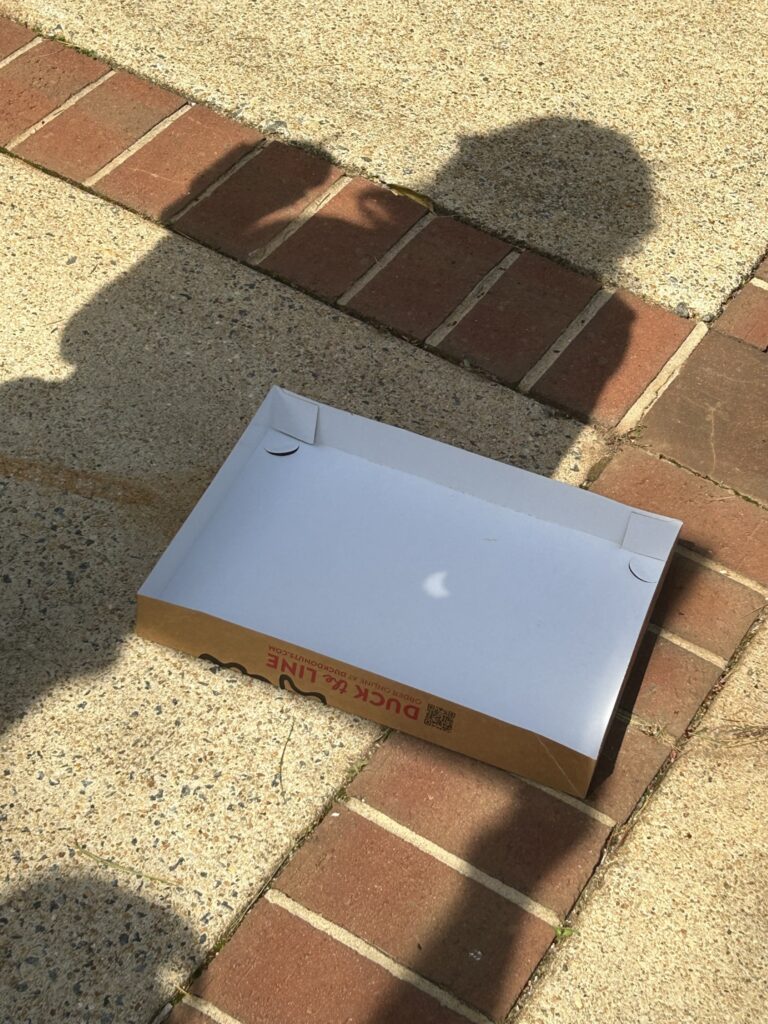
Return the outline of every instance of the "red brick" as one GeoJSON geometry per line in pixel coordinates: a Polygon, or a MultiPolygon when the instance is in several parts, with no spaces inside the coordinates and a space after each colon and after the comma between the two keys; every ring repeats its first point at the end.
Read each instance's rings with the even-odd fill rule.
{"type": "Polygon", "coordinates": [[[598,282],[577,274],[533,253],[524,252],[490,290],[447,336],[439,346],[440,352],[454,359],[466,359],[508,384],[515,385],[553,343],[599,289],[598,282]]]}
{"type": "Polygon", "coordinates": [[[424,340],[463,300],[469,292],[511,249],[509,245],[485,233],[447,217],[439,217],[429,224],[350,301],[349,309],[419,340],[424,340]]]}
{"type": "Polygon", "coordinates": [[[618,291],[598,312],[532,390],[537,397],[605,426],[615,425],[653,379],[691,331],[692,324],[659,307],[651,305],[628,292],[618,291]]]}
{"type": "Polygon", "coordinates": [[[371,182],[359,178],[352,181],[266,260],[260,264],[262,268],[329,300],[336,300],[421,218],[425,212],[424,207],[371,182]]]}
{"type": "Polygon", "coordinates": [[[760,280],[768,282],[768,259],[765,259],[756,270],[754,276],[760,280]]]}
{"type": "Polygon", "coordinates": [[[621,701],[621,707],[635,714],[650,724],[659,726],[675,738],[681,736],[701,704],[720,676],[720,669],[668,640],[648,632],[644,637],[621,701]]]}
{"type": "Polygon", "coordinates": [[[211,194],[183,215],[174,225],[183,233],[239,259],[247,259],[251,253],[263,246],[288,225],[310,203],[339,178],[341,171],[322,158],[299,148],[274,142],[245,164],[211,194]]]}
{"type": "Polygon", "coordinates": [[[715,324],[717,330],[737,338],[764,352],[768,350],[768,290],[753,285],[747,284],[727,305],[724,311],[715,324]]]}
{"type": "Polygon", "coordinates": [[[32,135],[15,150],[18,155],[77,181],[85,180],[122,152],[163,119],[182,106],[184,101],[178,96],[127,73],[119,72],[32,135]]]}
{"type": "Polygon", "coordinates": [[[457,872],[371,822],[339,806],[337,816],[328,815],[277,879],[276,886],[301,904],[352,932],[496,1019],[504,1017],[554,937],[552,928],[496,893],[457,872]]]}
{"type": "Polygon", "coordinates": [[[262,900],[246,917],[229,942],[192,987],[193,994],[212,1003],[244,1024],[295,1024],[299,1021],[401,1024],[406,1021],[417,1021],[421,1024],[465,1024],[465,1018],[456,1015],[416,988],[395,978],[382,968],[283,909],[262,900]]]}
{"type": "Polygon", "coordinates": [[[620,825],[626,820],[668,756],[671,749],[661,741],[638,730],[617,722],[608,732],[586,803],[609,815],[620,825]]]}
{"type": "Polygon", "coordinates": [[[155,219],[166,221],[212,184],[263,139],[262,134],[216,113],[204,106],[196,106],[185,113],[119,166],[97,182],[95,190],[105,196],[155,219]]]}
{"type": "Polygon", "coordinates": [[[650,411],[643,422],[641,443],[670,456],[676,461],[758,500],[768,502],[768,356],[734,339],[711,331],[699,344],[684,365],[680,373],[650,411]]]}
{"type": "Polygon", "coordinates": [[[0,17],[0,59],[4,59],[35,38],[35,33],[24,26],[5,18],[0,17]]]}
{"type": "Polygon", "coordinates": [[[610,462],[593,486],[593,490],[612,498],[654,512],[678,518],[684,522],[680,539],[698,552],[764,585],[768,585],[768,512],[709,481],[632,446],[628,446],[610,462]]]}
{"type": "Polygon", "coordinates": [[[63,103],[75,93],[107,72],[110,68],[103,63],[53,41],[46,40],[17,58],[0,70],[0,144],[5,145],[63,103]]]}
{"type": "Polygon", "coordinates": [[[564,916],[589,878],[608,835],[608,828],[562,801],[512,775],[466,757],[396,733],[377,752],[372,761],[350,786],[350,794],[381,810],[395,820],[564,916]]]}
{"type": "Polygon", "coordinates": [[[729,659],[751,625],[765,602],[761,594],[722,574],[697,564],[681,555],[674,558],[652,615],[653,622],[689,641],[725,659],[729,659]]]}

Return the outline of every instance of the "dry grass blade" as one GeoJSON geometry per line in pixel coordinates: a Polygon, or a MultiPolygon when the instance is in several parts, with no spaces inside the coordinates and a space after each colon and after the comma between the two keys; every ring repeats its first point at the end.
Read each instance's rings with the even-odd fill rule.
{"type": "Polygon", "coordinates": [[[289,731],[282,749],[279,761],[278,775],[280,790],[283,802],[285,802],[286,798],[283,783],[283,769],[285,754],[293,732],[295,721],[292,719],[289,731]]]}

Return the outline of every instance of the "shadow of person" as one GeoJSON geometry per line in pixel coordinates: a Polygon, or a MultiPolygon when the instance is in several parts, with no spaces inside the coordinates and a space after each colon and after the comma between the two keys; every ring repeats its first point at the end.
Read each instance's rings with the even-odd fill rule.
{"type": "Polygon", "coordinates": [[[459,136],[456,154],[437,173],[428,192],[449,208],[463,208],[465,194],[483,189],[484,207],[497,211],[496,224],[486,225],[492,230],[503,223],[511,237],[539,251],[563,259],[570,265],[609,284],[615,282],[624,259],[639,252],[657,217],[652,171],[630,138],[616,130],[584,120],[549,116],[524,121],[487,134],[459,136]]]}
{"type": "MultiPolygon", "coordinates": [[[[0,427],[4,568],[0,599],[5,667],[0,726],[6,729],[38,707],[51,687],[89,685],[114,661],[132,627],[134,593],[274,382],[343,407],[349,383],[370,397],[371,412],[418,430],[398,392],[409,369],[388,341],[373,355],[358,340],[368,328],[306,331],[306,301],[280,286],[261,287],[259,274],[238,268],[192,242],[142,231],[128,243],[135,247],[129,271],[116,276],[99,244],[85,239],[72,272],[85,298],[63,327],[57,356],[68,366],[68,376],[54,380],[22,375],[2,386],[0,427]]],[[[488,136],[463,138],[457,156],[435,177],[435,194],[443,198],[468,174],[482,176],[501,202],[525,211],[526,232],[520,236],[556,253],[579,239],[592,258],[582,265],[612,281],[624,253],[635,250],[654,221],[650,173],[625,137],[599,126],[558,118],[529,122],[488,136]]],[[[440,927],[424,937],[414,967],[428,974],[455,954],[472,900],[460,899],[440,927]]],[[[614,297],[620,330],[613,333],[610,356],[589,366],[588,405],[592,408],[624,357],[633,315],[614,297]]],[[[465,859],[484,864],[486,849],[531,824],[517,812],[481,834],[465,859]]],[[[376,208],[367,221],[345,223],[347,244],[366,251],[366,236],[378,226],[376,208]]],[[[183,944],[189,939],[176,917],[160,914],[155,931],[183,944]]],[[[11,901],[44,905],[46,881],[12,895],[11,901]]],[[[538,468],[552,473],[568,450],[552,446],[538,468]]],[[[93,903],[94,928],[104,926],[111,913],[106,897],[93,903]]],[[[444,440],[462,444],[461,424],[452,416],[444,440]]],[[[38,334],[42,360],[54,361],[42,329],[38,334]]],[[[189,188],[192,196],[210,182],[210,168],[189,188]]],[[[57,927],[70,928],[76,917],[63,910],[57,927]]],[[[431,401],[426,373],[418,394],[425,403],[431,401]]],[[[511,312],[507,344],[516,345],[515,318],[511,312]]],[[[78,962],[85,978],[94,968],[87,956],[78,962]]],[[[344,314],[324,310],[323,317],[336,325],[344,314]]],[[[386,1019],[409,1019],[397,1006],[386,1019]]],[[[510,957],[516,946],[514,929],[508,936],[510,957]]],[[[553,869],[543,854],[540,873],[553,869]]]]}
{"type": "MultiPolygon", "coordinates": [[[[625,277],[624,260],[638,252],[656,220],[652,172],[629,138],[615,131],[583,120],[551,117],[529,120],[486,135],[460,137],[456,155],[438,172],[431,192],[449,204],[460,203],[463,192],[483,190],[483,210],[493,209],[502,223],[531,249],[565,259],[566,265],[610,285],[625,277]]],[[[469,361],[508,385],[518,385],[587,300],[586,281],[527,253],[491,291],[498,310],[491,322],[474,314],[440,345],[439,351],[449,358],[469,361]]],[[[534,386],[534,393],[557,405],[576,415],[609,426],[616,422],[611,380],[624,363],[635,320],[631,297],[618,292],[599,315],[605,337],[587,351],[578,345],[558,358],[557,365],[534,386]]]]}
{"type": "MultiPolygon", "coordinates": [[[[59,218],[63,186],[9,160],[3,169],[36,178],[35,202],[55,204],[56,217],[26,218],[4,205],[8,236],[21,248],[32,235],[26,275],[13,279],[22,255],[13,262],[7,309],[14,308],[17,348],[8,347],[6,363],[35,369],[10,374],[0,388],[0,660],[0,814],[5,862],[0,897],[0,1023],[37,1024],[47,1020],[125,1024],[147,1024],[173,992],[172,981],[187,978],[211,949],[149,885],[104,881],[107,865],[77,873],[49,869],[81,839],[88,850],[115,848],[79,790],[94,781],[95,802],[115,829],[162,847],[175,837],[176,824],[147,813],[147,784],[159,750],[173,746],[162,719],[142,721],[152,667],[138,663],[130,643],[136,590],[253,414],[269,384],[281,376],[277,354],[284,332],[277,321],[291,311],[262,296],[256,274],[238,269],[193,242],[164,238],[138,220],[128,239],[112,229],[113,208],[74,195],[82,221],[76,242],[59,218]],[[116,792],[111,774],[117,760],[128,764],[116,792]],[[61,325],[57,302],[67,308],[69,289],[77,295],[61,325]],[[126,260],[115,253],[125,244],[136,247],[126,260]],[[27,289],[30,276],[40,288],[32,300],[27,289]],[[128,262],[131,271],[118,275],[113,264],[128,262]]],[[[200,707],[173,697],[175,713],[192,722],[200,707]]],[[[193,195],[218,171],[209,167],[190,188],[193,195]]],[[[127,871],[143,868],[138,853],[125,857],[127,871]]],[[[190,918],[196,920],[195,895],[188,902],[190,918]]],[[[290,358],[302,357],[298,341],[290,358]]]]}
{"type": "MultiPolygon", "coordinates": [[[[0,588],[0,618],[5,625],[0,643],[6,674],[0,692],[0,735],[57,682],[91,674],[109,665],[133,622],[133,594],[216,470],[279,371],[273,366],[282,338],[275,311],[260,308],[256,277],[227,281],[228,265],[194,243],[171,239],[139,240],[129,273],[115,276],[108,228],[100,222],[101,238],[92,245],[85,239],[64,267],[51,268],[56,276],[68,275],[74,290],[88,297],[58,333],[59,340],[33,320],[38,364],[62,363],[67,371],[54,380],[21,375],[0,386],[0,486],[6,523],[0,541],[4,571],[0,588]],[[105,286],[89,286],[103,276],[105,286]],[[194,265],[198,253],[205,264],[194,265]]],[[[185,200],[167,203],[159,218],[166,221],[249,152],[238,144],[188,183],[185,200]]],[[[288,202],[301,205],[326,178],[326,163],[308,156],[310,170],[288,202]]],[[[275,232],[283,227],[279,210],[272,214],[275,232]]]]}
{"type": "MultiPolygon", "coordinates": [[[[565,257],[569,266],[611,284],[621,277],[623,259],[637,252],[656,222],[652,172],[627,136],[587,121],[553,117],[530,120],[490,134],[460,137],[456,155],[437,174],[428,193],[448,207],[461,207],[467,183],[482,187],[490,198],[485,205],[500,211],[499,221],[514,225],[514,237],[540,252],[565,257]]],[[[521,988],[555,934],[548,926],[513,906],[484,923],[478,907],[486,904],[480,884],[463,879],[437,926],[432,917],[427,933],[412,932],[410,967],[437,984],[442,985],[496,1021],[505,1019],[521,988]]],[[[517,874],[506,867],[519,861],[522,893],[533,896],[563,919],[591,872],[590,847],[607,835],[594,819],[548,802],[539,790],[511,787],[506,812],[474,815],[472,825],[456,830],[462,839],[433,836],[476,868],[515,883],[517,874]],[[559,869],[579,881],[571,895],[555,894],[559,869]]],[[[496,298],[505,321],[503,327],[475,333],[469,354],[472,363],[513,386],[547,349],[535,332],[544,318],[557,311],[560,296],[549,271],[542,273],[533,257],[526,285],[544,309],[531,312],[514,289],[496,298]]],[[[605,422],[601,401],[627,356],[636,314],[620,290],[610,300],[609,342],[579,354],[578,379],[566,383],[579,394],[581,418],[605,422]]],[[[403,740],[405,756],[417,776],[414,784],[425,806],[451,800],[445,790],[452,778],[464,777],[463,801],[472,801],[473,774],[477,776],[476,800],[502,785],[497,771],[444,752],[424,758],[425,743],[403,740]],[[454,765],[442,772],[439,766],[445,758],[454,765]]],[[[623,713],[610,730],[593,779],[593,795],[611,773],[653,644],[646,639],[639,651],[622,700],[623,713]]],[[[383,1024],[408,1019],[408,995],[387,1003],[368,1024],[383,1024]]],[[[454,358],[464,356],[460,345],[447,345],[442,353],[454,358]]]]}
{"type": "Polygon", "coordinates": [[[174,978],[187,976],[196,952],[195,936],[178,916],[143,894],[141,885],[130,887],[89,874],[75,874],[60,869],[15,890],[0,905],[0,1021],[4,1024],[41,1024],[45,1021],[70,1021],[77,1024],[124,1024],[130,1020],[147,1024],[156,1016],[160,1007],[174,996],[174,978]]]}

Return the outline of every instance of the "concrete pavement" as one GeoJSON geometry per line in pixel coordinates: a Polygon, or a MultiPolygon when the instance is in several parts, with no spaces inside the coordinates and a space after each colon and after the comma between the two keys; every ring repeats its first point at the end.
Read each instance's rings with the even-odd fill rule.
{"type": "MultiPolygon", "coordinates": [[[[558,385],[531,392],[611,428],[638,394],[632,439],[597,478],[598,490],[685,519],[683,542],[654,619],[664,638],[643,649],[631,720],[610,775],[576,806],[459,758],[389,740],[315,832],[329,798],[367,756],[378,731],[354,720],[329,717],[131,638],[131,595],[272,381],[578,483],[617,438],[589,430],[229,261],[5,157],[1,191],[7,246],[0,462],[3,510],[4,665],[11,684],[4,699],[5,953],[12,966],[0,1005],[14,1023],[48,1011],[85,1020],[144,1020],[217,945],[298,841],[313,833],[193,990],[245,1024],[293,1020],[307,1009],[383,1024],[417,1014],[503,1019],[550,941],[549,907],[565,913],[597,862],[608,828],[623,821],[669,752],[677,761],[668,779],[634,820],[635,831],[578,907],[575,934],[546,959],[525,1010],[538,1021],[575,1011],[618,1020],[628,1005],[639,1019],[748,1020],[760,1005],[750,976],[765,973],[759,945],[760,819],[750,826],[764,731],[760,668],[766,642],[757,641],[690,743],[680,736],[765,598],[765,460],[760,418],[765,384],[765,264],[702,341],[703,324],[679,347],[689,324],[624,293],[611,299],[550,369],[558,385]],[[395,889],[413,897],[394,901],[363,871],[383,855],[395,889]],[[330,853],[342,866],[319,893],[316,861],[330,853]],[[514,909],[527,896],[544,900],[539,925],[514,909]],[[346,978],[343,1000],[325,983],[330,963],[346,978]],[[291,955],[298,943],[308,967],[298,985],[291,955]],[[483,895],[489,880],[512,904],[483,895]]],[[[152,123],[154,104],[181,103],[127,76],[109,77],[17,150],[53,170],[118,152],[152,123]],[[92,119],[86,145],[77,134],[92,119]]],[[[371,278],[378,322],[397,326],[403,315],[439,319],[470,285],[464,280],[437,293],[425,267],[464,265],[434,234],[464,232],[476,247],[502,245],[444,218],[430,225],[371,278]]],[[[521,306],[539,327],[556,304],[559,267],[525,254],[503,270],[499,294],[469,297],[463,327],[469,360],[496,330],[495,367],[524,329],[521,306]]],[[[273,143],[244,166],[248,187],[231,178],[197,208],[225,252],[276,210],[255,211],[274,182],[295,198],[306,153],[273,143]],[[243,195],[224,218],[233,187],[243,195]]],[[[329,218],[311,218],[275,250],[282,277],[299,282],[318,257],[328,264],[362,241],[354,229],[354,199],[371,187],[354,180],[328,204],[329,218]]],[[[608,265],[617,267],[655,215],[654,196],[640,162],[605,189],[608,218],[598,207],[591,230],[608,265]],[[612,203],[632,186],[648,218],[626,217],[612,203]]],[[[56,83],[55,61],[95,62],[48,42],[37,49],[55,59],[1,114],[32,123],[34,106],[56,83]]],[[[550,118],[518,143],[541,143],[551,131],[577,145],[573,122],[550,118]]],[[[187,1022],[220,1012],[189,998],[172,1019],[187,1022]]],[[[0,48],[24,41],[23,29],[3,23],[0,48]]],[[[14,89],[32,60],[2,69],[14,89]]],[[[138,153],[143,172],[163,166],[147,147],[138,153]]],[[[170,161],[170,183],[176,189],[191,171],[170,161]]],[[[548,178],[548,195],[569,196],[562,177],[548,178]]],[[[598,164],[602,129],[590,127],[598,164]]],[[[157,138],[168,159],[172,133],[157,138]]],[[[134,209],[150,196],[140,186],[134,209]]]]}
{"type": "Polygon", "coordinates": [[[748,7],[681,0],[671,3],[550,5],[544,1],[494,6],[428,0],[415,6],[359,0],[338,7],[297,0],[232,0],[226,8],[201,0],[176,7],[159,0],[134,5],[108,0],[94,7],[79,0],[3,0],[4,12],[255,124],[327,150],[346,167],[428,193],[453,212],[675,309],[681,303],[697,315],[712,314],[768,248],[764,125],[768,117],[768,73],[763,50],[768,31],[768,8],[763,0],[748,7]]]}

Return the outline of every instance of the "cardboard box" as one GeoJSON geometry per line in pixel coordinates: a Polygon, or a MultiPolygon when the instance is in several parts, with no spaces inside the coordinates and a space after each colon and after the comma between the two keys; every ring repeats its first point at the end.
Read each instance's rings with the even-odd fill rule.
{"type": "Polygon", "coordinates": [[[210,486],[147,579],[138,596],[138,634],[507,769],[577,796],[586,794],[600,749],[682,523],[634,509],[606,498],[273,388],[210,486]]]}

